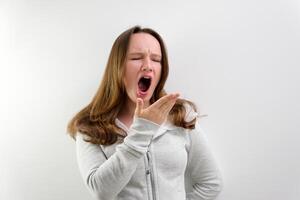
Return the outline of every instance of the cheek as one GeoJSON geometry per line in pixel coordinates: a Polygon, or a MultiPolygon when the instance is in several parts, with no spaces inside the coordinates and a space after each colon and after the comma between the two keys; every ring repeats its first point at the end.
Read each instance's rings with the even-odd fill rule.
{"type": "Polygon", "coordinates": [[[128,89],[132,87],[134,82],[133,76],[129,73],[127,74],[126,74],[123,80],[124,80],[124,86],[128,89]]]}
{"type": "Polygon", "coordinates": [[[137,70],[136,67],[131,64],[132,65],[126,65],[123,81],[124,83],[124,87],[125,85],[126,89],[128,89],[132,88],[136,83],[137,70]]]}
{"type": "Polygon", "coordinates": [[[162,67],[159,65],[160,66],[155,66],[156,79],[156,83],[158,83],[160,79],[161,75],[161,71],[162,67]]]}

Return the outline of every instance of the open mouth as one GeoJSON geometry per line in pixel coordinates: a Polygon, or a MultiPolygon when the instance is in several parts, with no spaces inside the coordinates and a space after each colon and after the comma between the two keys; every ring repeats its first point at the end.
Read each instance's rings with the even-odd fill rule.
{"type": "Polygon", "coordinates": [[[143,92],[145,92],[150,88],[151,82],[151,77],[141,77],[138,83],[138,85],[139,89],[143,92]]]}

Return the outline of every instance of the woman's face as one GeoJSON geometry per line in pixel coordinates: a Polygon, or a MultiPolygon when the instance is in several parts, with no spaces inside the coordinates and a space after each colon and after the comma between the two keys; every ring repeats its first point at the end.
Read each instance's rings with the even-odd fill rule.
{"type": "Polygon", "coordinates": [[[157,39],[151,35],[147,33],[136,33],[131,36],[130,41],[125,61],[125,70],[124,83],[126,90],[128,99],[126,99],[136,103],[137,96],[138,97],[143,99],[145,105],[149,105],[150,100],[157,85],[160,79],[161,71],[161,60],[162,58],[160,45],[157,39]]]}

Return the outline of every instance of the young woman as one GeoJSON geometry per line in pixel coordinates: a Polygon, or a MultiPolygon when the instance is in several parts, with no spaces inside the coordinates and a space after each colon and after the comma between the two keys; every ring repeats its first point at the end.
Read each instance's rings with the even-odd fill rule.
{"type": "Polygon", "coordinates": [[[197,118],[196,108],[192,102],[180,98],[178,93],[167,94],[164,89],[169,69],[166,49],[163,41],[159,34],[152,29],[135,26],[122,33],[113,44],[102,81],[98,90],[91,103],[81,110],[70,122],[68,126],[68,132],[76,140],[77,156],[80,172],[87,187],[98,200],[186,200],[198,200],[214,199],[221,190],[221,178],[215,162],[205,141],[202,130],[195,126],[197,118]]]}

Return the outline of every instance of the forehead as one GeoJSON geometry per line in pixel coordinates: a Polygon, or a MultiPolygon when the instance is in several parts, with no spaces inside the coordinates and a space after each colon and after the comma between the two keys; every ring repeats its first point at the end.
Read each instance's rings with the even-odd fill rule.
{"type": "Polygon", "coordinates": [[[128,49],[128,53],[137,52],[149,52],[161,55],[161,50],[160,45],[158,41],[155,37],[150,34],[146,33],[134,33],[136,34],[132,34],[130,38],[130,41],[128,49]]]}

